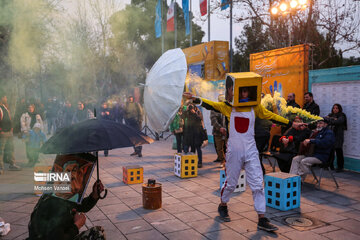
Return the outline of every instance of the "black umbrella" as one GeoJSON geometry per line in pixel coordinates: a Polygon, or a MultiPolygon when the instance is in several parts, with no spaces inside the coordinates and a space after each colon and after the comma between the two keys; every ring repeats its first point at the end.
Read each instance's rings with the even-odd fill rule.
{"type": "Polygon", "coordinates": [[[60,155],[92,152],[96,152],[97,170],[97,178],[99,181],[99,174],[98,151],[135,146],[151,143],[155,141],[141,132],[129,126],[112,121],[96,119],[91,119],[78,123],[63,129],[50,138],[49,140],[45,142],[40,151],[45,154],[62,154],[60,155]]]}

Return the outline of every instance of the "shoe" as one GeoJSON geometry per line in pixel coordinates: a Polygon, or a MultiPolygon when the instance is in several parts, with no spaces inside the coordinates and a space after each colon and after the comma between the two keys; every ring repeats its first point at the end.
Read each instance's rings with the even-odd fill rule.
{"type": "Polygon", "coordinates": [[[272,224],[271,224],[269,219],[265,217],[261,218],[260,217],[257,228],[261,230],[266,230],[264,231],[272,232],[278,230],[278,228],[272,224]]]}
{"type": "Polygon", "coordinates": [[[198,168],[202,168],[202,163],[198,163],[198,168]]]}
{"type": "Polygon", "coordinates": [[[9,170],[14,171],[20,171],[21,169],[22,168],[18,166],[14,164],[9,166],[9,170]]]}
{"type": "Polygon", "coordinates": [[[217,159],[212,162],[220,162],[220,159],[218,157],[217,159]]]}
{"type": "Polygon", "coordinates": [[[139,152],[138,157],[142,157],[142,154],[140,153],[139,152]]]}
{"type": "Polygon", "coordinates": [[[223,206],[220,204],[219,203],[218,210],[220,216],[220,220],[221,219],[225,222],[229,222],[231,221],[229,216],[228,211],[227,205],[223,206]]]}
{"type": "Polygon", "coordinates": [[[225,163],[221,163],[220,166],[220,168],[225,168],[225,163]]]}
{"type": "Polygon", "coordinates": [[[134,152],[131,154],[129,155],[132,156],[138,155],[138,153],[134,152]]]}
{"type": "Polygon", "coordinates": [[[343,169],[336,169],[337,174],[338,173],[343,172],[343,169]]]}

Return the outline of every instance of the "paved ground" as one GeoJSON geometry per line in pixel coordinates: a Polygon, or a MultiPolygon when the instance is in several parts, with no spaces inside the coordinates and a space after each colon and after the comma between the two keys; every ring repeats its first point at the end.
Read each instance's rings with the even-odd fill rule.
{"type": "MultiPolygon", "coordinates": [[[[216,158],[212,144],[204,149],[204,167],[200,169],[198,177],[189,179],[181,179],[173,175],[173,153],[170,139],[166,141],[162,140],[150,145],[144,146],[143,152],[144,158],[130,157],[131,148],[120,149],[111,151],[109,157],[100,156],[101,178],[109,191],[107,198],[99,201],[97,205],[87,215],[87,220],[85,228],[97,225],[104,226],[108,239],[233,239],[298,239],[302,240],[315,239],[360,239],[360,174],[348,172],[335,174],[340,184],[340,189],[336,189],[333,181],[325,174],[326,178],[322,181],[321,190],[315,190],[311,183],[312,177],[308,176],[307,181],[302,190],[300,208],[284,212],[267,207],[267,215],[280,229],[275,233],[267,233],[263,231],[257,231],[257,216],[253,209],[253,201],[249,187],[245,192],[234,195],[229,204],[232,221],[228,223],[222,222],[217,216],[217,208],[219,201],[219,170],[218,165],[211,162],[216,158]],[[155,211],[146,210],[142,208],[141,184],[129,185],[122,184],[122,165],[138,164],[144,167],[144,179],[153,178],[162,183],[163,197],[163,207],[155,211]],[[301,214],[313,219],[316,225],[301,231],[286,225],[282,220],[286,215],[301,214]]],[[[7,172],[0,176],[0,215],[6,222],[10,222],[12,230],[9,235],[0,239],[24,239],[28,236],[27,227],[32,210],[38,199],[34,194],[24,192],[32,185],[33,177],[33,169],[27,168],[20,172],[7,172]]],[[[24,145],[17,140],[16,146],[18,162],[24,162],[24,145]]],[[[51,164],[54,156],[42,156],[40,165],[51,164]]],[[[267,166],[268,173],[271,168],[267,166]]]]}

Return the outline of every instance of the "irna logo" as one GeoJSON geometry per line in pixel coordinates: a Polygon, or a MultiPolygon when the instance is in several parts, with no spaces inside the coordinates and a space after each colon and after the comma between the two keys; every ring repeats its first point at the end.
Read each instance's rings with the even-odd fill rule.
{"type": "Polygon", "coordinates": [[[60,172],[44,173],[40,173],[34,172],[34,181],[39,182],[60,182],[58,181],[65,182],[70,182],[71,180],[71,173],[69,172],[64,172],[66,173],[60,172]]]}

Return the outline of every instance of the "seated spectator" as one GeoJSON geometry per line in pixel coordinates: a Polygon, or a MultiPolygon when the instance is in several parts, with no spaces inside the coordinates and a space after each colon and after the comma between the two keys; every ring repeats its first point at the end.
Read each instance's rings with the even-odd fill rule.
{"type": "Polygon", "coordinates": [[[83,213],[91,210],[96,204],[100,197],[100,193],[104,190],[104,187],[100,180],[94,183],[92,192],[88,197],[84,198],[80,204],[57,197],[50,194],[43,194],[32,212],[29,224],[29,240],[36,239],[67,240],[80,239],[105,239],[104,231],[102,227],[98,226],[93,227],[86,231],[79,234],[79,230],[84,226],[86,219],[85,215],[83,213]]]}
{"type": "MultiPolygon", "coordinates": [[[[279,167],[282,172],[287,172],[287,174],[290,170],[292,160],[297,154],[299,150],[299,146],[301,142],[308,138],[310,136],[311,132],[306,126],[305,124],[294,128],[293,127],[289,128],[279,140],[280,144],[280,148],[279,153],[276,153],[272,156],[277,160],[279,167]]],[[[295,122],[303,123],[301,119],[297,116],[294,121],[295,122]]]]}
{"type": "MultiPolygon", "coordinates": [[[[331,152],[331,156],[334,160],[335,155],[335,151],[336,151],[337,163],[337,167],[336,171],[339,172],[343,171],[344,165],[344,160],[343,149],[342,149],[344,141],[344,131],[347,130],[347,118],[345,114],[344,114],[342,110],[342,106],[339,104],[334,104],[332,108],[332,112],[326,117],[329,121],[329,128],[334,132],[336,140],[335,145],[335,147],[332,153],[331,152]]],[[[331,169],[334,169],[333,163],[331,166],[331,169]]]]}
{"type": "Polygon", "coordinates": [[[328,127],[329,120],[325,119],[318,121],[317,128],[318,133],[314,139],[307,139],[302,142],[305,147],[310,144],[314,144],[314,153],[308,157],[304,155],[299,155],[293,158],[291,166],[290,173],[300,175],[303,181],[305,180],[306,174],[310,171],[310,167],[314,164],[321,164],[328,163],[330,154],[333,147],[335,143],[335,138],[334,134],[328,127]]]}

